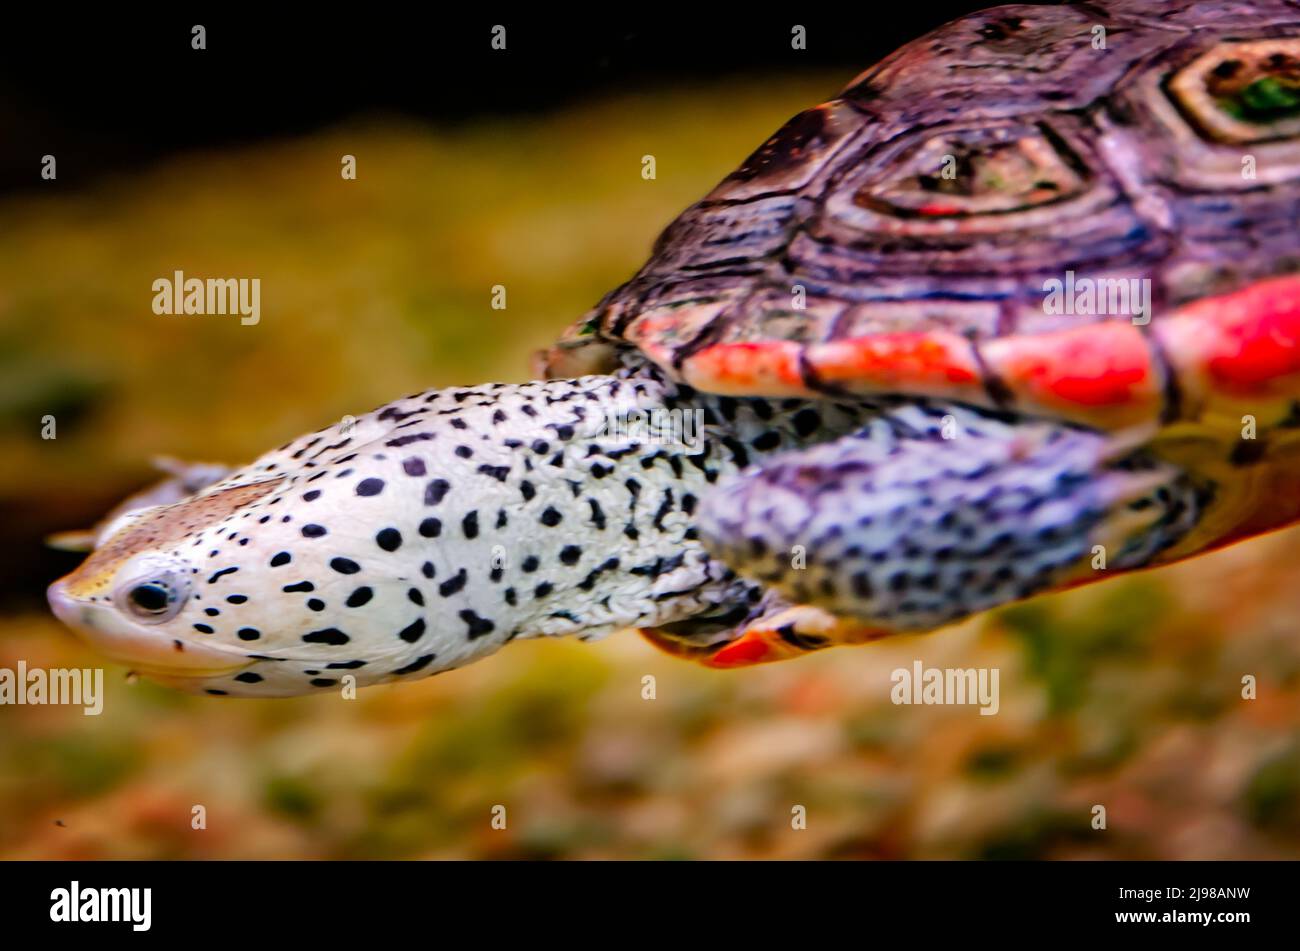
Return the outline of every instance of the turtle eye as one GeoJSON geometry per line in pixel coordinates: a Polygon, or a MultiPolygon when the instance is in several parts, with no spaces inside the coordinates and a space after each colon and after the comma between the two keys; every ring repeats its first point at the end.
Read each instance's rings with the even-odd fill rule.
{"type": "Polygon", "coordinates": [[[152,615],[164,612],[167,608],[169,597],[167,589],[161,585],[152,583],[137,586],[129,592],[130,601],[134,608],[143,613],[152,615]]]}
{"type": "Polygon", "coordinates": [[[128,613],[138,620],[148,623],[162,623],[176,616],[185,602],[188,592],[187,585],[168,575],[163,575],[134,580],[122,586],[114,600],[128,613]]]}

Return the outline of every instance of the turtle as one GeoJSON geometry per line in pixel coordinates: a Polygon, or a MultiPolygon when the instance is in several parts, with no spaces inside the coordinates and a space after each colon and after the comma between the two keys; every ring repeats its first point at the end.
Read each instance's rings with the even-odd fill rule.
{"type": "Polygon", "coordinates": [[[123,510],[98,531],[90,557],[48,590],[53,613],[110,656],[168,684],[217,696],[283,696],[418,678],[466,665],[518,638],[573,635],[588,641],[633,628],[670,653],[721,669],[799,657],[823,648],[936,629],[1003,604],[1190,557],[1300,520],[1300,4],[1281,0],[1098,2],[997,7],[950,22],[865,70],[834,97],[795,116],[659,236],[649,261],[537,357],[533,382],[445,388],[411,395],[296,439],[230,472],[218,466],[188,498],[123,510]]]}

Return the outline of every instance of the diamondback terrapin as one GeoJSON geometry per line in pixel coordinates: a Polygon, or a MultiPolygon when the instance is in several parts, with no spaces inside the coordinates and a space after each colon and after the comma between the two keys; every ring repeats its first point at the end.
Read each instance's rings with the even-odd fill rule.
{"type": "Polygon", "coordinates": [[[540,382],[421,392],[289,443],[178,502],[121,514],[83,565],[49,590],[54,612],[89,640],[144,673],[211,694],[278,695],[413,678],[469,663],[520,637],[604,634],[637,627],[664,648],[721,668],[941,625],[1012,600],[1174,560],[1297,521],[1300,497],[1300,4],[1278,0],[1164,3],[1121,0],[1073,5],[1000,7],[955,21],[901,49],[851,82],[840,95],[795,117],[660,236],[650,262],[575,325],[539,363],[540,382]]]}

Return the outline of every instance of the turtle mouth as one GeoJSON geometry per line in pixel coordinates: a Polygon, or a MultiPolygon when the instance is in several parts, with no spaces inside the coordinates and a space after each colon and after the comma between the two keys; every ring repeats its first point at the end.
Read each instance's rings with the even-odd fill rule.
{"type": "Polygon", "coordinates": [[[207,678],[235,673],[257,662],[250,654],[213,644],[202,644],[173,637],[159,629],[137,624],[104,604],[87,602],[70,594],[67,589],[67,582],[64,578],[47,588],[47,597],[52,613],[82,640],[110,659],[125,664],[143,675],[170,678],[207,678]]]}

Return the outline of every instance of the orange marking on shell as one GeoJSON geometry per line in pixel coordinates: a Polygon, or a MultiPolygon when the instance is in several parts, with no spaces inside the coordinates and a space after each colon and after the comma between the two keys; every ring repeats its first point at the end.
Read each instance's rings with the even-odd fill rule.
{"type": "Polygon", "coordinates": [[[208,526],[269,493],[283,480],[278,478],[267,481],[232,487],[162,507],[125,526],[102,544],[73,572],[66,577],[64,590],[70,597],[83,598],[102,593],[108,588],[120,566],[140,551],[164,547],[181,539],[188,533],[208,526]]]}
{"type": "Polygon", "coordinates": [[[982,351],[989,367],[1015,396],[1018,408],[1096,424],[1130,425],[1155,416],[1160,411],[1162,381],[1154,366],[1152,350],[1141,331],[1130,323],[1113,322],[1076,327],[1054,332],[1001,339],[989,342],[982,351]]]}
{"type": "Polygon", "coordinates": [[[953,395],[980,386],[980,372],[969,343],[964,337],[944,332],[898,332],[811,345],[808,352],[808,362],[820,380],[855,392],[903,392],[930,395],[953,395]]]}
{"type": "Polygon", "coordinates": [[[686,383],[707,391],[722,394],[811,395],[804,383],[799,364],[801,345],[790,341],[761,341],[718,344],[706,348],[684,361],[681,374],[686,383]]]}

